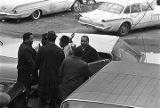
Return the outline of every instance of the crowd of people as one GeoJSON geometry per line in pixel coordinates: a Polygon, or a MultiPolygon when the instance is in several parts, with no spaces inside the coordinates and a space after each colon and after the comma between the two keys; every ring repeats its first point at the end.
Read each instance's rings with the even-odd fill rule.
{"type": "Polygon", "coordinates": [[[55,44],[55,41],[57,37],[56,33],[53,31],[49,31],[46,33],[42,34],[42,36],[41,41],[42,45],[39,45],[39,47],[37,51],[32,47],[33,39],[34,37],[32,33],[28,32],[23,34],[23,41],[19,48],[18,55],[18,63],[17,67],[18,73],[17,82],[20,83],[24,84],[26,90],[26,94],[28,97],[32,90],[31,87],[32,84],[38,84],[38,92],[40,108],[45,108],[46,105],[48,105],[52,108],[57,108],[63,100],[83,83],[92,76],[92,73],[89,67],[88,63],[95,61],[99,59],[99,56],[97,52],[93,47],[89,45],[89,37],[87,36],[82,36],[81,39],[81,44],[82,45],[78,46],[72,42],[72,37],[73,39],[75,35],[74,33],[70,36],[63,35],[60,39],[59,46],[55,44]]]}

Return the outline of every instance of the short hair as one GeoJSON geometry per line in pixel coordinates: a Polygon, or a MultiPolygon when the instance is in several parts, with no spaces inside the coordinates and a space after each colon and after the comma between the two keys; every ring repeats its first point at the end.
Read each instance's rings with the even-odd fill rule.
{"type": "Polygon", "coordinates": [[[87,38],[88,42],[89,41],[89,37],[85,35],[80,38],[84,37],[87,38]]]}
{"type": "Polygon", "coordinates": [[[81,48],[79,47],[77,47],[73,49],[73,54],[78,57],[81,57],[83,52],[81,48]]]}
{"type": "Polygon", "coordinates": [[[56,33],[53,31],[48,31],[48,40],[51,41],[55,41],[57,37],[56,33]]]}
{"type": "Polygon", "coordinates": [[[41,40],[42,44],[42,45],[46,45],[48,42],[48,35],[49,34],[45,33],[41,35],[42,37],[42,42],[41,40]]]}
{"type": "Polygon", "coordinates": [[[68,44],[70,40],[68,36],[64,35],[60,38],[60,42],[63,42],[64,44],[68,44]]]}
{"type": "Polygon", "coordinates": [[[23,41],[27,40],[28,39],[29,39],[32,34],[31,32],[27,32],[23,34],[23,41]]]}

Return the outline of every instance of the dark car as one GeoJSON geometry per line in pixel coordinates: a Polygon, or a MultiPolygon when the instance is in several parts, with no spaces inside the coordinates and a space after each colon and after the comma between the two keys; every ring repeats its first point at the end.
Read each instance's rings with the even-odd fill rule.
{"type": "Polygon", "coordinates": [[[76,90],[68,97],[63,101],[60,108],[160,108],[160,78],[159,74],[160,70],[160,65],[156,64],[128,62],[124,61],[112,61],[99,71],[92,77],[76,90]]]}

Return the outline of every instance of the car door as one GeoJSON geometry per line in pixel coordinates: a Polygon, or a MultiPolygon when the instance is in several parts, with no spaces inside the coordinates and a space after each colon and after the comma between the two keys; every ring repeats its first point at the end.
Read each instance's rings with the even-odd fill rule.
{"type": "Polygon", "coordinates": [[[147,12],[142,12],[141,8],[141,4],[139,3],[134,3],[136,4],[132,4],[131,7],[131,12],[129,16],[132,20],[132,28],[141,28],[145,26],[145,24],[144,23],[148,21],[150,18],[147,18],[147,14],[148,16],[150,15],[145,13],[147,12]]]}
{"type": "Polygon", "coordinates": [[[50,8],[53,13],[58,12],[64,11],[65,10],[65,6],[67,5],[65,5],[68,0],[50,0],[50,8]]]}

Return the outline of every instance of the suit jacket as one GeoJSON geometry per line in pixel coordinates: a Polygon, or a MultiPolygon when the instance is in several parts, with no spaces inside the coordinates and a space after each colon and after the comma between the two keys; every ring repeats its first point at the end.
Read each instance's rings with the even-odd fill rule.
{"type": "Polygon", "coordinates": [[[99,58],[98,52],[95,50],[97,49],[95,49],[89,45],[83,50],[82,47],[83,46],[79,46],[83,51],[82,56],[82,60],[86,61],[88,63],[93,62],[98,60],[99,58]]]}
{"type": "Polygon", "coordinates": [[[25,72],[29,73],[29,72],[33,71],[35,63],[36,51],[31,47],[33,46],[26,44],[28,43],[23,42],[20,46],[18,52],[18,63],[17,67],[18,71],[25,72]]]}
{"type": "Polygon", "coordinates": [[[88,64],[79,58],[74,56],[70,57],[65,58],[65,59],[62,64],[60,70],[61,86],[60,88],[61,92],[61,100],[63,100],[65,98],[72,92],[88,79],[92,74],[89,68],[88,64]]]}
{"type": "Polygon", "coordinates": [[[46,95],[46,98],[52,96],[56,96],[58,91],[57,92],[58,84],[58,74],[59,68],[65,56],[64,57],[64,53],[62,49],[57,46],[53,43],[49,43],[44,46],[42,46],[39,50],[37,54],[36,65],[36,69],[39,69],[39,90],[41,94],[43,94],[44,98],[46,95]]]}

